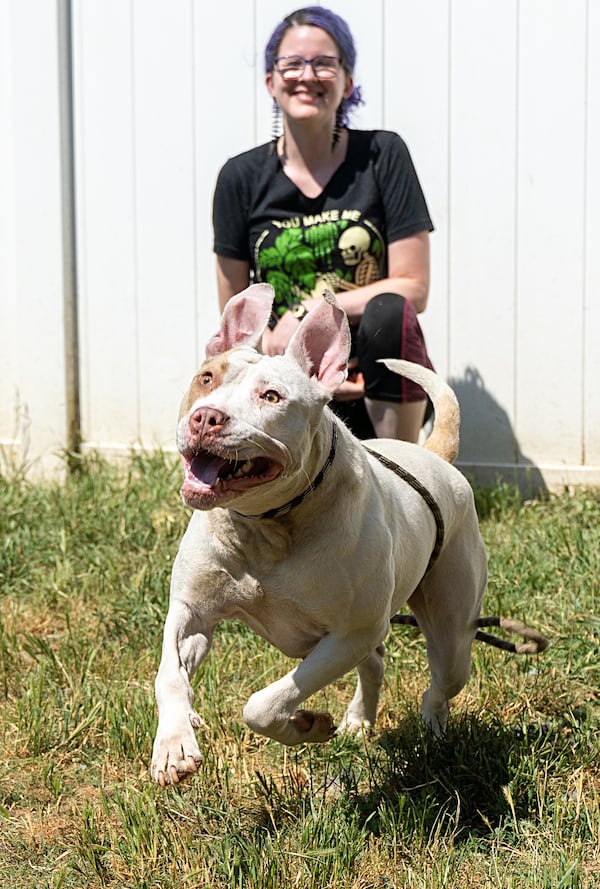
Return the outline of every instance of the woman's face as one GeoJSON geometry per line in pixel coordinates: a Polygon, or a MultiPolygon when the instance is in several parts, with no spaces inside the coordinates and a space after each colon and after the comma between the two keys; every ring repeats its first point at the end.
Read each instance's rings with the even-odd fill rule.
{"type": "MultiPolygon", "coordinates": [[[[337,67],[337,76],[330,79],[316,77],[313,66],[306,64],[297,78],[290,80],[285,80],[276,68],[266,76],[267,88],[281,108],[284,114],[296,120],[316,120],[321,119],[329,124],[334,117],[340,102],[351,94],[353,87],[352,78],[339,63],[337,67]]],[[[340,56],[339,48],[331,36],[325,31],[317,27],[308,25],[290,27],[282,39],[277,56],[298,56],[304,59],[313,60],[321,56],[336,58],[340,56]]]]}

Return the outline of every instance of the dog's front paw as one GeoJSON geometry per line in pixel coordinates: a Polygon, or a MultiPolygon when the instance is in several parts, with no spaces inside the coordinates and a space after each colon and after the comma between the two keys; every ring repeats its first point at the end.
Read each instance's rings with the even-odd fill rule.
{"type": "Polygon", "coordinates": [[[300,742],[320,742],[330,740],[337,731],[330,713],[323,711],[316,711],[301,709],[296,711],[289,721],[294,729],[299,733],[299,738],[300,742]]]}
{"type": "Polygon", "coordinates": [[[335,727],[331,714],[324,711],[315,711],[307,709],[286,710],[276,698],[270,687],[253,694],[244,708],[244,719],[249,726],[258,733],[271,738],[283,744],[291,746],[307,743],[329,741],[335,733],[335,727]]]}
{"type": "Polygon", "coordinates": [[[161,787],[176,784],[195,773],[202,761],[202,756],[196,740],[195,731],[203,724],[196,713],[189,713],[189,722],[178,729],[170,726],[168,731],[164,730],[159,726],[154,744],[151,768],[151,776],[161,787]]]}

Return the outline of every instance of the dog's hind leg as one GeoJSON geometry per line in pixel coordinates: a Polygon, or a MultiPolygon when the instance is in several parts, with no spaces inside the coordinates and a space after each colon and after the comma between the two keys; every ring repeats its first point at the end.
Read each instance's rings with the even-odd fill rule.
{"type": "Polygon", "coordinates": [[[357,666],[358,680],[356,691],[338,731],[350,734],[356,734],[369,731],[375,723],[379,699],[384,673],[384,666],[385,644],[383,642],[357,666]]]}
{"type": "Polygon", "coordinates": [[[436,736],[443,734],[447,723],[450,700],[460,692],[469,679],[471,667],[471,648],[476,630],[486,578],[486,565],[471,552],[471,561],[466,555],[462,563],[463,569],[457,569],[457,563],[453,560],[452,569],[444,571],[443,559],[436,565],[431,576],[426,578],[417,589],[408,602],[425,637],[431,677],[430,685],[423,695],[421,707],[422,718],[436,736]]]}

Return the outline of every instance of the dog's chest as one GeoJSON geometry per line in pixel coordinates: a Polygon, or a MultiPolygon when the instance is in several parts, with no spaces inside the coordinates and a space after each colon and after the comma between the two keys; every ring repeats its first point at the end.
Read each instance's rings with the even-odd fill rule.
{"type": "Polygon", "coordinates": [[[293,601],[280,596],[273,596],[267,592],[262,599],[236,607],[234,615],[243,621],[256,633],[268,641],[289,657],[303,658],[310,652],[327,631],[320,621],[315,621],[313,615],[293,601]]]}
{"type": "Polygon", "coordinates": [[[176,579],[175,587],[179,590],[185,586],[194,590],[192,605],[217,618],[238,618],[289,656],[303,657],[330,628],[334,615],[323,598],[323,576],[283,523],[265,522],[246,524],[240,521],[231,521],[221,510],[207,513],[195,513],[180,550],[180,555],[174,568],[176,579]]]}

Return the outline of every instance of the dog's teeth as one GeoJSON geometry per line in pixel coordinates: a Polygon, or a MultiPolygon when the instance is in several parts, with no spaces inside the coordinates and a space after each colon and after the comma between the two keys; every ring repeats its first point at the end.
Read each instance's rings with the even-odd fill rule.
{"type": "Polygon", "coordinates": [[[220,478],[224,479],[236,479],[245,477],[252,473],[253,467],[253,463],[251,459],[248,459],[243,462],[235,463],[231,470],[225,475],[220,478]]]}
{"type": "Polygon", "coordinates": [[[233,477],[236,478],[242,477],[246,475],[251,471],[252,467],[252,460],[247,460],[238,466],[237,470],[233,473],[233,477]]]}

